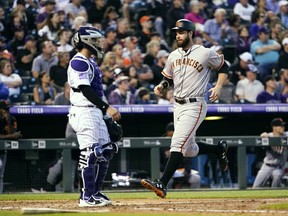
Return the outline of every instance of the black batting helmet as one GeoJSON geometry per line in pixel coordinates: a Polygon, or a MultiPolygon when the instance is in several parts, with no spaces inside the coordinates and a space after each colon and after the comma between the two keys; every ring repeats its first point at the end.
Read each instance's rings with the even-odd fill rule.
{"type": "Polygon", "coordinates": [[[176,30],[183,30],[190,31],[194,31],[195,27],[194,28],[194,23],[186,19],[180,19],[176,22],[176,26],[173,28],[171,29],[175,31],[176,30]]]}

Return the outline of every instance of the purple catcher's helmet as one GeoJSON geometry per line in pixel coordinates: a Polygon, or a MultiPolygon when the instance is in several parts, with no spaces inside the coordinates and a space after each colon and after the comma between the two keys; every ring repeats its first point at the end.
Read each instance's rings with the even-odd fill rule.
{"type": "Polygon", "coordinates": [[[103,58],[104,54],[104,37],[99,29],[95,28],[96,27],[81,26],[77,32],[76,31],[72,37],[71,42],[71,43],[74,48],[77,48],[84,47],[91,51],[97,58],[103,58]]]}

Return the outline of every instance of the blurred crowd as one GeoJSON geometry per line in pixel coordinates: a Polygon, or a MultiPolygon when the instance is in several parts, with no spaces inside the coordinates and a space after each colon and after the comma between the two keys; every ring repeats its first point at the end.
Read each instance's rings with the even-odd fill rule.
{"type": "MultiPolygon", "coordinates": [[[[173,89],[167,90],[161,99],[153,94],[153,89],[162,79],[161,73],[170,52],[176,48],[173,34],[170,30],[178,19],[184,18],[192,21],[195,25],[194,42],[214,50],[220,54],[224,54],[225,59],[230,66],[230,72],[219,99],[216,103],[288,103],[288,0],[282,0],[183,0],[9,0],[0,2],[0,99],[7,100],[12,104],[50,105],[55,104],[69,104],[69,89],[66,70],[70,59],[75,53],[70,43],[70,39],[74,32],[78,30],[79,26],[90,25],[97,27],[103,32],[105,43],[105,57],[97,62],[101,69],[106,101],[110,104],[173,104],[173,89]]],[[[216,79],[216,72],[211,75],[207,90],[213,86],[216,79]]]]}

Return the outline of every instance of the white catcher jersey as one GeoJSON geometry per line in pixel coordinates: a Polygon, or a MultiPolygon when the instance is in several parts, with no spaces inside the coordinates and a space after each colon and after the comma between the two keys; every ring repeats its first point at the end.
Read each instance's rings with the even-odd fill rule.
{"type": "MultiPolygon", "coordinates": [[[[101,73],[95,73],[95,70],[97,70],[96,63],[91,61],[93,60],[91,59],[88,60],[85,56],[80,53],[77,53],[71,60],[69,64],[67,72],[68,74],[68,82],[71,87],[74,88],[78,89],[79,84],[80,85],[89,85],[93,87],[93,84],[94,80],[101,79],[100,77],[94,77],[98,74],[101,76],[101,73]],[[74,62],[74,65],[70,65],[73,64],[74,62]]],[[[75,105],[76,106],[89,106],[94,105],[81,93],[83,92],[74,92],[72,89],[70,92],[70,98],[71,104],[75,105]]]]}
{"type": "Polygon", "coordinates": [[[206,93],[206,88],[209,81],[211,69],[220,69],[224,62],[224,56],[218,54],[212,50],[199,45],[193,45],[189,50],[185,52],[181,47],[173,51],[169,56],[165,66],[162,72],[163,76],[173,80],[174,84],[174,97],[182,98],[199,97],[204,97],[206,93]]]}

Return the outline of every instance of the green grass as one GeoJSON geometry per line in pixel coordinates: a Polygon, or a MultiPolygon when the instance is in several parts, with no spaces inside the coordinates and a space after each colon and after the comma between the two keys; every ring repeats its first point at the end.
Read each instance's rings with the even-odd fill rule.
{"type": "MultiPolygon", "coordinates": [[[[184,191],[178,192],[176,191],[168,192],[167,197],[169,199],[195,199],[218,198],[283,198],[288,197],[288,190],[216,190],[218,191],[210,190],[194,190],[192,191],[184,191]]],[[[16,194],[10,193],[12,194],[0,194],[0,201],[3,200],[77,200],[79,195],[76,193],[50,193],[36,194],[28,193],[16,194]]],[[[155,194],[148,191],[143,192],[105,192],[112,200],[115,199],[156,199],[155,194]]]]}

